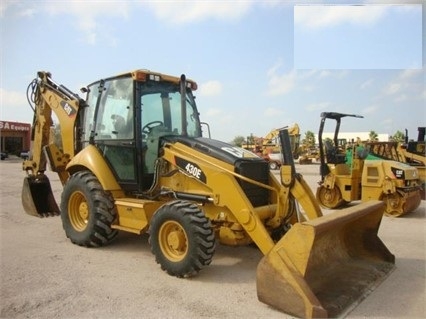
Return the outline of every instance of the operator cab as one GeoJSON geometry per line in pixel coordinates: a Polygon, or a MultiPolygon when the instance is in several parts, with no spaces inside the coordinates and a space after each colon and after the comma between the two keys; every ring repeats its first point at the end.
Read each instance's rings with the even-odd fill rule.
{"type": "Polygon", "coordinates": [[[87,99],[88,106],[85,112],[85,124],[83,146],[92,144],[97,147],[114,173],[120,186],[127,192],[139,192],[149,189],[153,180],[155,162],[158,157],[160,139],[165,136],[183,136],[193,138],[202,136],[199,116],[192,91],[196,89],[196,82],[186,81],[185,77],[178,78],[143,70],[139,70],[134,72],[115,77],[102,80],[89,85],[87,99]]]}

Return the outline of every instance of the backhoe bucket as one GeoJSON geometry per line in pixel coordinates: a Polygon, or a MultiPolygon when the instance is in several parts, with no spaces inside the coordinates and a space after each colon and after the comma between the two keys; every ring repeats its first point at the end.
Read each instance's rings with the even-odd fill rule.
{"type": "Polygon", "coordinates": [[[370,293],[394,268],[395,258],[377,236],[384,209],[383,203],[379,201],[370,201],[349,208],[331,213],[313,220],[301,223],[296,223],[260,262],[257,269],[257,292],[259,300],[286,313],[303,318],[314,318],[341,317],[346,315],[370,293]]]}
{"type": "Polygon", "coordinates": [[[24,209],[27,214],[38,217],[42,217],[55,216],[60,215],[60,211],[54,198],[49,179],[46,175],[42,174],[37,176],[29,176],[25,177],[21,196],[24,209]]]}

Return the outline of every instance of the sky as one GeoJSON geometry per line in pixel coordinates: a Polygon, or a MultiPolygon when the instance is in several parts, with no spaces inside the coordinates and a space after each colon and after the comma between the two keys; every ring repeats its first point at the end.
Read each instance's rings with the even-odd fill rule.
{"type": "MultiPolygon", "coordinates": [[[[2,0],[0,4],[0,25],[1,37],[0,120],[31,123],[33,115],[26,98],[27,86],[40,70],[51,72],[54,81],[81,95],[80,88],[102,78],[141,68],[178,76],[184,74],[198,83],[198,89],[195,93],[201,120],[209,123],[212,137],[229,143],[237,136],[264,136],[271,130],[295,123],[299,124],[303,137],[306,131],[318,132],[321,112],[337,112],[363,115],[363,119],[349,118],[343,120],[341,130],[347,132],[374,131],[379,134],[393,134],[408,129],[409,136],[415,138],[418,126],[426,126],[426,88],[425,51],[426,7],[421,0],[404,1],[404,5],[389,1],[224,1],[51,1],[38,0],[18,1],[2,0]]],[[[334,129],[331,125],[326,127],[326,132],[334,129]]]]}

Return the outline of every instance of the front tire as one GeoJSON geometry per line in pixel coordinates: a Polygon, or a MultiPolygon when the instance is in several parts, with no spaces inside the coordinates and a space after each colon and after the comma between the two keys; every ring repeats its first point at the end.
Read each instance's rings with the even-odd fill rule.
{"type": "Polygon", "coordinates": [[[110,195],[103,190],[101,185],[95,175],[88,171],[80,171],[70,177],[64,187],[61,199],[61,216],[63,227],[68,238],[75,244],[88,247],[94,247],[106,245],[116,237],[118,231],[111,229],[111,224],[115,218],[115,213],[113,200],[110,195]]]}
{"type": "Polygon", "coordinates": [[[159,208],[151,220],[149,232],[150,236],[149,241],[152,253],[155,255],[157,263],[170,275],[178,277],[189,277],[195,275],[205,266],[210,265],[215,249],[215,236],[210,222],[196,204],[185,201],[178,200],[166,204],[159,208]]]}

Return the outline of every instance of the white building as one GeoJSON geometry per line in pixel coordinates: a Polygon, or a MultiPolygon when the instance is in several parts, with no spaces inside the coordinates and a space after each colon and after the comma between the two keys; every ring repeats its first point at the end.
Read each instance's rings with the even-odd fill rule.
{"type": "MultiPolygon", "coordinates": [[[[340,139],[346,139],[348,142],[355,141],[360,137],[361,141],[365,141],[369,140],[369,138],[370,132],[339,132],[338,137],[340,139]]],[[[390,134],[381,134],[377,133],[378,142],[379,141],[384,142],[388,142],[390,138],[390,134]]],[[[333,139],[334,135],[334,132],[323,132],[323,139],[324,139],[328,138],[333,139]]],[[[318,134],[315,134],[315,138],[317,143],[318,143],[318,134]]]]}

